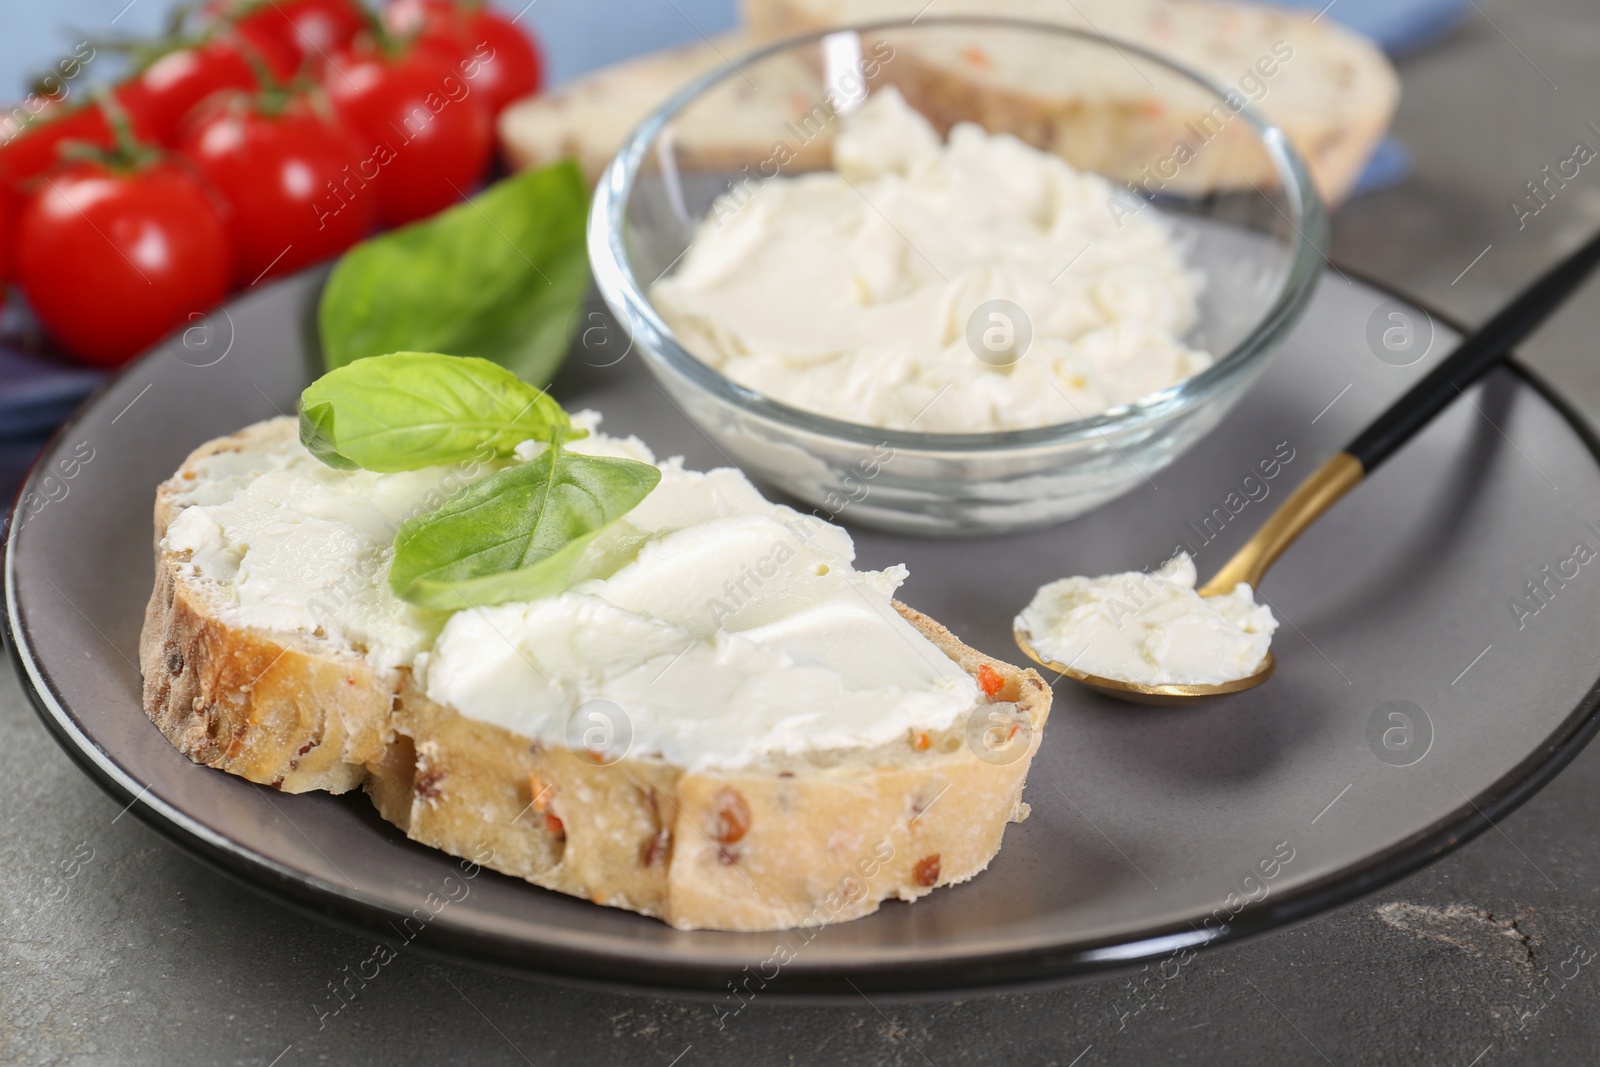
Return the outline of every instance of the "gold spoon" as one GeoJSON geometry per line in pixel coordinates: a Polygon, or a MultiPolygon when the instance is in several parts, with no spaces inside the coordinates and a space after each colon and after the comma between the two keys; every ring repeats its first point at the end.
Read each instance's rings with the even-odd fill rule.
{"type": "MultiPolygon", "coordinates": [[[[1216,574],[1197,591],[1203,598],[1227,594],[1243,581],[1255,590],[1273,563],[1316,520],[1454,400],[1469,385],[1502,360],[1508,352],[1556,310],[1600,262],[1600,235],[1594,237],[1531,284],[1484,326],[1463,340],[1454,352],[1362,431],[1350,444],[1315,470],[1216,574]]],[[[1275,673],[1275,659],[1270,650],[1251,675],[1224,683],[1145,685],[1091,674],[1041,657],[1019,627],[1013,635],[1021,651],[1041,666],[1106,695],[1138,703],[1171,705],[1214,698],[1250,689],[1267,681],[1275,673]]]]}

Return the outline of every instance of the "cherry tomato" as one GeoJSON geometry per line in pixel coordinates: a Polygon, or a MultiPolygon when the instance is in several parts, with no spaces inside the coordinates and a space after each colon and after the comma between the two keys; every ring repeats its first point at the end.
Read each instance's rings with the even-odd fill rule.
{"type": "Polygon", "coordinates": [[[11,271],[11,257],[10,238],[13,227],[13,214],[15,207],[9,195],[0,190],[0,307],[4,306],[7,287],[11,271]]]}
{"type": "Polygon", "coordinates": [[[143,135],[169,147],[176,143],[183,120],[194,107],[212,94],[229,89],[255,89],[259,83],[255,61],[262,62],[275,77],[290,77],[298,67],[298,55],[275,38],[259,34],[250,36],[226,27],[198,43],[177,48],[164,53],[115,90],[116,97],[143,135]]]}
{"type": "Polygon", "coordinates": [[[205,8],[214,17],[232,20],[237,27],[255,37],[270,37],[279,44],[292,50],[300,63],[309,63],[313,69],[320,70],[332,55],[345,47],[368,23],[359,3],[348,0],[212,0],[205,8]]]}
{"type": "Polygon", "coordinates": [[[460,68],[475,89],[487,98],[494,114],[518,99],[538,91],[543,81],[543,62],[535,42],[510,19],[487,6],[458,0],[395,0],[384,9],[384,23],[400,36],[415,34],[418,45],[468,65],[460,68]]]}
{"type": "Polygon", "coordinates": [[[232,94],[211,101],[192,116],[179,147],[228,205],[227,226],[233,251],[233,280],[246,286],[260,279],[287,274],[338,253],[362,239],[374,227],[378,198],[369,190],[363,196],[359,174],[362,157],[353,138],[305,96],[289,98],[232,94]]]}
{"type": "Polygon", "coordinates": [[[28,182],[59,162],[59,147],[67,141],[81,141],[103,148],[109,148],[113,139],[111,129],[98,105],[92,103],[71,108],[47,107],[0,144],[0,181],[14,194],[19,194],[28,182]]]}
{"type": "Polygon", "coordinates": [[[492,116],[485,102],[453,65],[425,49],[407,48],[394,56],[372,40],[360,37],[353,48],[335,57],[323,81],[340,121],[356,136],[364,155],[359,176],[374,183],[380,223],[398,225],[430,215],[464,196],[482,177],[493,151],[492,116]]]}
{"type": "Polygon", "coordinates": [[[24,206],[17,227],[16,275],[41,323],[69,351],[89,364],[115,365],[140,352],[194,315],[209,310],[226,294],[231,259],[221,212],[198,178],[170,162],[158,162],[127,171],[96,162],[75,163],[55,174],[24,206]]]}
{"type": "Polygon", "coordinates": [[[395,0],[382,8],[381,17],[384,28],[397,40],[405,42],[418,49],[432,53],[458,67],[471,54],[472,44],[467,38],[465,21],[453,4],[430,3],[423,0],[395,0]]]}

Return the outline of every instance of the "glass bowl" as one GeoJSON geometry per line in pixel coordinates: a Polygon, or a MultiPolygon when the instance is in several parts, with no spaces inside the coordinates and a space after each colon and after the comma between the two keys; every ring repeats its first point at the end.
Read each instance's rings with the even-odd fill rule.
{"type": "Polygon", "coordinates": [[[1025,530],[1062,522],[1139,486],[1214,427],[1255,380],[1306,306],[1321,271],[1327,220],[1307,170],[1282,131],[1249,105],[1270,90],[1270,53],[1228,85],[1142,47],[1062,26],[990,17],[926,17],[862,25],[792,38],[730,62],[686,87],[642,123],[601,176],[589,219],[589,251],[598,288],[668,397],[719,446],[754,475],[816,507],[817,514],[909,534],[958,536],[1025,530]],[[675,268],[717,196],[738,186],[831,166],[827,143],[864,84],[867,93],[893,85],[943,132],[955,121],[975,121],[992,132],[1007,132],[1111,179],[1126,210],[1150,205],[1167,220],[1189,266],[1204,275],[1196,323],[1183,340],[1215,357],[1208,369],[1136,401],[1075,422],[1001,432],[942,433],[876,428],[801,410],[740,385],[686,349],[651,303],[649,289],[675,268]],[[960,64],[982,57],[983,76],[964,92],[960,64]],[[1080,100],[1091,93],[1111,100],[1085,120],[1080,100]],[[1037,107],[1052,87],[1060,90],[1058,110],[1037,107]]]}

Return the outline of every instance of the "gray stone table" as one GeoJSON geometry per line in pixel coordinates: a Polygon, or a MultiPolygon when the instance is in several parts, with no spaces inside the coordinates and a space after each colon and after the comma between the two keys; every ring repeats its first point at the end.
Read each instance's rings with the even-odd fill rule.
{"type": "MultiPolygon", "coordinates": [[[[340,1014],[320,1024],[313,1007],[327,983],[368,956],[368,943],[294,914],[218,876],[171,848],[92,785],[46,735],[6,666],[0,687],[0,1062],[301,1065],[310,1063],[639,1064],[949,1064],[1358,1063],[1493,1067],[1506,1063],[1591,1063],[1600,1058],[1600,966],[1575,964],[1600,952],[1600,749],[1592,749],[1495,830],[1413,877],[1301,927],[1198,957],[1177,979],[1142,992],[1126,977],[1026,994],[932,1003],[802,1007],[755,1004],[720,1030],[709,1006],[516,980],[402,954],[340,1014]]],[[[1563,160],[1600,119],[1600,14],[1591,0],[1484,0],[1450,41],[1402,64],[1406,93],[1396,128],[1417,159],[1409,182],[1346,207],[1336,219],[1335,258],[1470,322],[1479,321],[1513,289],[1600,224],[1600,168],[1590,166],[1522,226],[1507,202],[1546,165],[1563,160]]],[[[1525,351],[1529,361],[1589,413],[1600,413],[1600,286],[1592,286],[1525,351]]]]}

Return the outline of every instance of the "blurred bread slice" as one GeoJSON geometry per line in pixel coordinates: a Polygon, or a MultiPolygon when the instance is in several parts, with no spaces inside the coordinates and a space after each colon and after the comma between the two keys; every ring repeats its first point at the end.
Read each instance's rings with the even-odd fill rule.
{"type": "MultiPolygon", "coordinates": [[[[1170,158],[1177,143],[1203,148],[1166,180],[1164,191],[1197,194],[1273,183],[1273,167],[1242,122],[1226,122],[1205,95],[1133,57],[1104,54],[1096,62],[1061,64],[1040,51],[993,55],[966,45],[925,43],[901,50],[882,73],[942,130],[964,119],[1016,133],[1084,168],[1133,182],[1148,181],[1146,167],[1170,158]]],[[[1060,23],[1107,33],[1170,55],[1221,81],[1281,125],[1304,157],[1323,196],[1334,204],[1346,198],[1394,114],[1400,82],[1384,56],[1372,44],[1324,19],[1250,4],[1205,0],[937,0],[936,14],[981,13],[1060,23]]],[[[522,101],[503,112],[498,131],[508,159],[520,169],[574,157],[593,183],[628,135],[651,110],[696,77],[737,62],[761,41],[843,23],[916,16],[923,0],[742,0],[749,29],[607,67],[559,90],[522,101]]],[[[765,157],[784,132],[773,114],[799,118],[812,112],[824,95],[818,72],[802,60],[779,57],[725,80],[673,133],[681,167],[737,170],[765,157]]],[[[785,169],[791,173],[828,165],[830,136],[799,143],[785,169]]]]}
{"type": "MultiPolygon", "coordinates": [[[[634,128],[657,106],[697,77],[721,67],[729,67],[757,46],[745,34],[730,33],[693,45],[653,54],[598,70],[561,89],[526,99],[504,110],[499,120],[499,135],[506,157],[518,169],[540,166],[568,157],[577,161],[592,185],[634,128]]],[[[762,63],[759,87],[739,73],[721,83],[690,121],[677,124],[673,133],[680,166],[735,170],[762,157],[781,133],[772,119],[774,105],[797,117],[810,112],[823,91],[816,73],[800,61],[780,58],[762,63]],[[751,106],[752,98],[762,96],[762,106],[751,106]]],[[[820,139],[802,148],[793,165],[798,170],[828,165],[828,139],[820,139]]]]}
{"type": "MultiPolygon", "coordinates": [[[[1399,97],[1399,79],[1384,55],[1367,40],[1317,16],[1225,0],[934,0],[749,0],[742,0],[748,31],[758,41],[845,24],[927,15],[988,15],[1059,23],[1134,42],[1184,63],[1232,88],[1282,126],[1306,160],[1323,196],[1333,204],[1345,199],[1390,122],[1399,97]]],[[[1193,131],[1211,117],[1203,147],[1168,180],[1167,192],[1199,193],[1273,182],[1271,162],[1242,122],[1219,122],[1206,95],[1133,55],[1105,53],[1094,62],[1063,64],[1055,53],[1021,47],[994,55],[964,43],[952,32],[950,45],[920,44],[886,66],[885,75],[938,126],[966,120],[1017,133],[1036,146],[1053,149],[1079,167],[1136,182],[1180,142],[1201,147],[1193,131]]]]}

